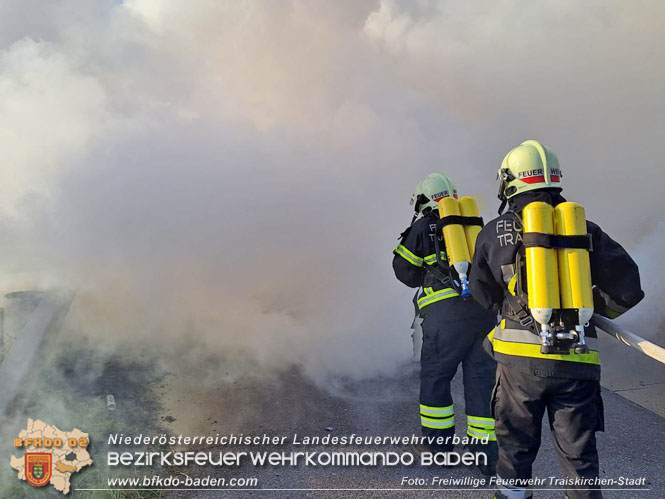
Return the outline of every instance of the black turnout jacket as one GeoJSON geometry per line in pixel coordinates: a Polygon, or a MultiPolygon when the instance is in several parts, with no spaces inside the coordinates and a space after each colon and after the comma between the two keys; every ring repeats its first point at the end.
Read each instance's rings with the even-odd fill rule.
{"type": "MultiPolygon", "coordinates": [[[[505,315],[510,315],[510,306],[505,299],[508,281],[512,275],[507,270],[514,267],[517,253],[522,246],[520,221],[523,208],[533,201],[543,201],[555,206],[565,201],[558,189],[544,189],[527,192],[510,199],[509,208],[517,217],[507,212],[489,222],[479,234],[469,278],[472,295],[481,305],[505,315]]],[[[645,296],[641,287],[638,267],[623,247],[604,232],[594,223],[587,220],[587,232],[591,234],[593,250],[589,253],[594,295],[595,312],[613,319],[635,305],[645,296]]],[[[548,376],[577,377],[599,379],[600,373],[598,365],[552,360],[554,357],[534,358],[497,354],[495,349],[496,360],[528,372],[548,376]]],[[[528,330],[517,322],[508,321],[507,328],[528,330]]],[[[596,338],[595,330],[592,325],[586,329],[586,337],[596,338]]]]}

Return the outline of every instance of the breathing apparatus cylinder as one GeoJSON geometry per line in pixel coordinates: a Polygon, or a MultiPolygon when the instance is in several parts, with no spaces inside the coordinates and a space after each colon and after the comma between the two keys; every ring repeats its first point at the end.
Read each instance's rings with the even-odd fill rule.
{"type": "MultiPolygon", "coordinates": [[[[468,284],[468,272],[471,259],[468,251],[465,229],[461,224],[450,224],[443,227],[443,232],[449,264],[453,266],[459,275],[462,287],[462,297],[470,294],[468,284]]],[[[439,201],[439,212],[440,218],[453,215],[457,216],[461,215],[459,204],[457,200],[452,197],[445,197],[439,201]]]]}
{"type": "MultiPolygon", "coordinates": [[[[580,345],[584,345],[584,325],[591,319],[594,310],[589,253],[588,250],[580,248],[565,248],[557,250],[560,294],[561,292],[561,308],[566,309],[576,309],[578,314],[577,324],[575,328],[578,333],[580,345]]],[[[577,203],[571,202],[564,202],[555,207],[555,231],[556,235],[571,236],[587,235],[585,209],[577,203]]]]}
{"type": "MultiPolygon", "coordinates": [[[[550,345],[551,334],[549,325],[553,310],[560,307],[556,249],[540,247],[527,247],[526,252],[528,306],[534,319],[541,325],[541,339],[544,346],[550,345]]],[[[524,208],[522,216],[524,233],[537,232],[535,233],[553,234],[554,230],[553,215],[553,207],[544,202],[532,202],[524,208]]]]}
{"type": "MultiPolygon", "coordinates": [[[[476,242],[478,235],[483,227],[476,225],[466,225],[464,228],[470,261],[472,261],[474,255],[476,242]]],[[[469,217],[479,217],[479,211],[475,199],[469,196],[463,196],[458,202],[460,210],[462,216],[469,217]]]]}

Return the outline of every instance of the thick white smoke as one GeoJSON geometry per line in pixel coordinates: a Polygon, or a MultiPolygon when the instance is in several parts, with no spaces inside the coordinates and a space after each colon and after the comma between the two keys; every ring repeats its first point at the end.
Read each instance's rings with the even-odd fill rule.
{"type": "MultiPolygon", "coordinates": [[[[154,0],[41,2],[26,0],[0,4],[0,189],[3,289],[38,282],[67,284],[81,291],[72,315],[79,318],[81,331],[124,342],[166,345],[170,339],[189,338],[204,352],[241,349],[267,367],[299,365],[316,378],[329,373],[363,376],[389,372],[409,356],[410,292],[392,277],[391,252],[411,216],[407,198],[423,174],[440,169],[455,179],[461,192],[480,195],[488,218],[495,212],[495,172],[504,153],[523,140],[537,137],[559,153],[568,198],[583,202],[590,217],[631,250],[663,220],[664,207],[659,144],[665,130],[662,61],[665,47],[660,21],[665,8],[660,2],[498,2],[298,1],[282,2],[197,0],[183,3],[154,0]]],[[[662,266],[651,266],[644,281],[662,282],[662,266]]]]}

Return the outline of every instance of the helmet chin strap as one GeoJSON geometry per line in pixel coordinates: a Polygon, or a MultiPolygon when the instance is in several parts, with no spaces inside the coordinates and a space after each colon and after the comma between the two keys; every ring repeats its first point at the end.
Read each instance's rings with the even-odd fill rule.
{"type": "Polygon", "coordinates": [[[500,182],[498,196],[497,196],[501,203],[498,209],[498,213],[500,216],[503,212],[507,203],[507,199],[505,195],[505,190],[506,182],[503,176],[499,176],[500,182]]]}
{"type": "Polygon", "coordinates": [[[424,194],[420,194],[416,199],[414,207],[414,214],[411,221],[411,226],[414,223],[420,214],[420,207],[421,205],[430,201],[424,194]]]}
{"type": "Polygon", "coordinates": [[[429,202],[430,200],[427,196],[423,194],[419,194],[416,200],[416,202],[414,208],[416,215],[420,213],[420,206],[429,202]]]}
{"type": "Polygon", "coordinates": [[[505,208],[507,203],[507,199],[504,197],[501,198],[501,203],[498,210],[498,214],[501,215],[503,212],[505,208]]]}
{"type": "Polygon", "coordinates": [[[499,188],[498,197],[501,201],[501,203],[498,210],[498,214],[501,215],[505,208],[508,201],[505,192],[507,183],[515,179],[515,178],[510,170],[504,168],[498,176],[500,183],[499,188]]]}

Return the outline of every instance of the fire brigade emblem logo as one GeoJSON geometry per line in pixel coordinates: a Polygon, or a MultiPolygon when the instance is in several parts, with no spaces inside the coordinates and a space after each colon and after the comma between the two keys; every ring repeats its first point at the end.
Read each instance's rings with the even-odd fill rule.
{"type": "Polygon", "coordinates": [[[71,431],[62,431],[57,427],[38,420],[28,419],[26,428],[20,431],[17,438],[14,438],[14,447],[19,456],[10,455],[10,466],[16,470],[18,479],[28,481],[32,486],[41,487],[49,484],[65,495],[69,494],[71,487],[70,481],[72,476],[84,468],[94,463],[87,451],[89,443],[89,435],[76,428],[71,431]]]}
{"type": "Polygon", "coordinates": [[[46,485],[50,481],[52,470],[52,453],[25,453],[25,476],[28,483],[34,486],[39,487],[46,485]]]}

